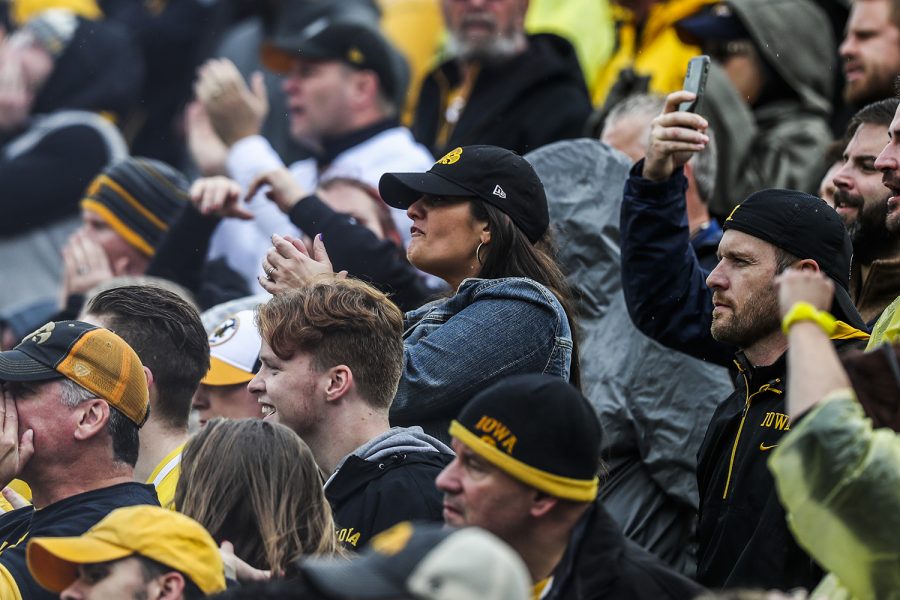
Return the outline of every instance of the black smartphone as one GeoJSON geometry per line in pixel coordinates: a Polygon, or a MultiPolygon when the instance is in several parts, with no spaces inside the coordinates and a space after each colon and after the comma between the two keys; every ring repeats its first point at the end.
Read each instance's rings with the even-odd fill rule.
{"type": "Polygon", "coordinates": [[[679,103],[678,111],[697,112],[704,95],[705,87],[710,64],[710,57],[706,55],[700,55],[691,59],[688,64],[683,86],[683,90],[694,93],[697,97],[692,101],[679,103]]]}

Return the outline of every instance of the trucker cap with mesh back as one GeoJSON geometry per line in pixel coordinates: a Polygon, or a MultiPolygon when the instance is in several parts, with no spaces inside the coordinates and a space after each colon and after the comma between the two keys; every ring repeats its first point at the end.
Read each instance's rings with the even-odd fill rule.
{"type": "Polygon", "coordinates": [[[140,427],[149,415],[149,393],[142,363],[132,348],[121,338],[109,330],[79,321],[49,322],[26,337],[12,350],[0,352],[0,381],[42,381],[65,377],[102,398],[140,427]]]}

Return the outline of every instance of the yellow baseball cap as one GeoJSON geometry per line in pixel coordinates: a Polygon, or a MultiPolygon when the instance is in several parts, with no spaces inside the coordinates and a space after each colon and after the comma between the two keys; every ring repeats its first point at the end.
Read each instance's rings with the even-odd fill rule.
{"type": "Polygon", "coordinates": [[[140,555],[160,563],[184,574],[207,596],[225,590],[224,566],[216,543],[203,526],[185,515],[156,506],[140,505],[116,509],[80,537],[40,537],[30,540],[27,549],[27,564],[32,575],[41,586],[55,593],[60,593],[78,578],[78,565],[109,562],[135,555],[140,555]]]}

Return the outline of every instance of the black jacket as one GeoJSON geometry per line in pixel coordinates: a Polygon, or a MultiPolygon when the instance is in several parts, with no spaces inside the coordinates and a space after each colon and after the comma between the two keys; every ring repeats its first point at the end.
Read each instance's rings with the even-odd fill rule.
{"type": "Polygon", "coordinates": [[[712,587],[813,588],[824,573],[798,545],[787,528],[785,512],[780,503],[767,464],[769,452],[790,429],[785,400],[786,355],[768,367],[752,367],[741,352],[734,363],[738,370],[735,391],[715,410],[699,453],[698,478],[701,510],[698,531],[699,550],[697,580],[712,587]]]}
{"type": "MultiPolygon", "coordinates": [[[[117,508],[141,505],[160,506],[154,486],[133,482],[128,482],[77,494],[55,502],[39,510],[28,506],[0,515],[0,567],[7,570],[23,599],[32,600],[48,600],[58,598],[59,594],[52,594],[36,582],[27,564],[26,549],[30,540],[39,537],[63,537],[80,536],[117,508]]],[[[14,597],[11,590],[0,589],[0,594],[4,599],[14,597]]]]}
{"type": "Polygon", "coordinates": [[[413,520],[442,522],[443,495],[435,487],[435,479],[444,467],[453,460],[453,455],[436,452],[393,453],[389,458],[377,462],[369,461],[354,455],[349,456],[325,489],[326,496],[332,506],[338,531],[338,539],[347,549],[359,551],[370,541],[371,537],[402,521],[413,520]]]}
{"type": "MultiPolygon", "coordinates": [[[[704,283],[705,276],[690,245],[684,205],[685,179],[680,169],[666,181],[655,183],[641,178],[643,161],[636,163],[626,184],[620,219],[622,242],[622,266],[623,288],[632,321],[648,336],[669,347],[707,361],[736,368],[736,390],[715,409],[699,452],[698,479],[700,495],[700,518],[698,530],[698,581],[710,587],[754,587],[787,589],[800,586],[812,589],[823,573],[797,545],[787,527],[786,518],[775,491],[774,482],[766,467],[769,450],[789,428],[784,395],[785,357],[767,367],[752,368],[740,353],[731,361],[737,349],[714,340],[711,335],[712,292],[704,283]]],[[[858,314],[845,317],[850,324],[862,322],[858,314]]],[[[840,350],[857,342],[836,342],[840,350]]]]}
{"type": "Polygon", "coordinates": [[[569,545],[562,560],[555,570],[551,587],[544,600],[590,600],[594,599],[613,600],[640,600],[691,599],[705,591],[701,586],[665,566],[661,561],[633,542],[625,538],[617,525],[598,500],[588,511],[573,531],[569,545]]]}
{"type": "MultiPolygon", "coordinates": [[[[351,276],[364,280],[390,295],[392,300],[404,311],[417,308],[435,296],[437,292],[428,288],[418,271],[406,260],[402,249],[388,240],[380,240],[368,229],[345,214],[336,212],[314,195],[310,195],[294,205],[288,216],[297,227],[304,231],[322,233],[335,271],[347,270],[351,276]]],[[[222,258],[210,263],[206,261],[211,236],[221,219],[213,217],[205,217],[192,207],[187,207],[170,229],[147,270],[147,274],[166,278],[182,285],[196,294],[199,302],[204,308],[251,293],[222,258]]]]}
{"type": "Polygon", "coordinates": [[[446,109],[448,92],[459,85],[461,76],[457,63],[453,61],[443,63],[423,81],[412,129],[415,138],[439,157],[454,147],[475,144],[488,144],[500,146],[522,154],[551,142],[580,136],[584,125],[591,112],[591,103],[577,58],[571,45],[564,39],[552,34],[528,35],[528,47],[523,53],[500,65],[482,66],[465,107],[445,145],[439,147],[436,140],[446,109]]]}

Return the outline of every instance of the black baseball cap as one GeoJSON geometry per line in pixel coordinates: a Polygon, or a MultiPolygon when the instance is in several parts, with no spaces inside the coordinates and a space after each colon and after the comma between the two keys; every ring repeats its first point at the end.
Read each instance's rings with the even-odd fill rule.
{"type": "Polygon", "coordinates": [[[867,331],[867,327],[849,296],[849,283],[852,254],[852,241],[837,212],[822,199],[799,191],[786,189],[766,189],[751,194],[745,201],[734,208],[723,224],[723,230],[734,229],[765,241],[801,259],[813,259],[824,273],[836,283],[833,313],[835,317],[856,328],[867,331]]]}
{"type": "Polygon", "coordinates": [[[517,600],[529,596],[530,578],[522,560],[511,548],[488,532],[476,527],[456,529],[443,527],[439,524],[403,522],[375,536],[363,552],[349,560],[331,557],[309,557],[295,564],[301,579],[318,592],[331,599],[380,600],[403,598],[477,598],[481,600],[517,600]]]}
{"type": "Polygon", "coordinates": [[[324,15],[300,30],[276,28],[271,37],[262,44],[261,59],[264,66],[274,72],[284,74],[289,72],[295,59],[302,58],[313,60],[331,60],[340,61],[355,69],[372,71],[377,75],[385,96],[397,102],[404,101],[409,79],[409,67],[404,58],[384,36],[375,27],[354,21],[338,21],[324,15]]]}
{"type": "Polygon", "coordinates": [[[720,3],[704,7],[692,15],[676,22],[675,29],[680,38],[687,43],[699,45],[706,41],[723,42],[740,39],[747,39],[751,37],[747,29],[728,4],[720,3]]]}
{"type": "Polygon", "coordinates": [[[600,456],[601,428],[592,407],[579,391],[563,379],[545,374],[528,374],[506,378],[475,395],[451,424],[449,433],[474,452],[515,479],[553,496],[579,502],[590,502],[596,498],[599,484],[598,472],[600,456]]]}
{"type": "Polygon", "coordinates": [[[510,150],[490,145],[462,146],[450,151],[438,161],[425,173],[385,173],[379,181],[379,192],[386,203],[395,208],[406,209],[423,195],[436,196],[454,196],[478,199],[500,209],[523,231],[532,243],[536,243],[545,233],[549,225],[549,209],[543,184],[529,162],[510,150]]]}

